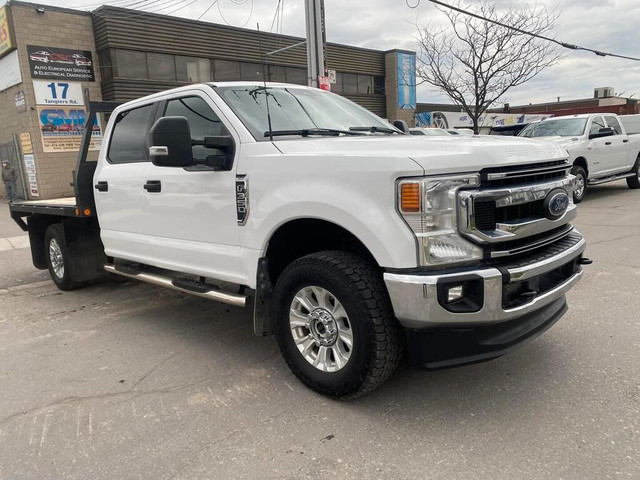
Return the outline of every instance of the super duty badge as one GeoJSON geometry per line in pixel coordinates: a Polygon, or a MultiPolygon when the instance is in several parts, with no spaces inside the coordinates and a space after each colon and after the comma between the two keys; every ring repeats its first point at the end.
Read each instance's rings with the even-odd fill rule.
{"type": "Polygon", "coordinates": [[[247,175],[238,175],[236,178],[236,189],[235,193],[236,197],[237,221],[238,225],[242,226],[246,224],[249,212],[248,183],[247,175]]]}

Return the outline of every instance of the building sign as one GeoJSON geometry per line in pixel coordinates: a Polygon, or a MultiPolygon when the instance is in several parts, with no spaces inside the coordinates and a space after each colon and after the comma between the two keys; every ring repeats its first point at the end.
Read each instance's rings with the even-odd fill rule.
{"type": "Polygon", "coordinates": [[[27,45],[27,48],[30,70],[32,78],[39,78],[58,79],[72,81],[80,81],[91,82],[95,81],[95,76],[91,51],[86,51],[47,47],[27,45]]]}
{"type": "MultiPolygon", "coordinates": [[[[34,91],[36,99],[38,118],[44,152],[52,153],[59,152],[71,152],[79,150],[84,132],[87,113],[85,109],[81,83],[77,82],[34,80],[34,91]]],[[[92,132],[89,150],[99,150],[102,142],[102,137],[100,124],[96,118],[92,127],[92,132]]]]}
{"type": "Polygon", "coordinates": [[[34,158],[34,154],[26,154],[22,157],[24,158],[25,170],[27,174],[29,186],[29,191],[32,197],[39,197],[39,191],[37,183],[36,171],[36,167],[34,158]]]}
{"type": "Polygon", "coordinates": [[[26,98],[24,92],[25,91],[20,91],[14,95],[15,108],[16,108],[17,113],[22,113],[26,112],[26,98]]]}
{"type": "Polygon", "coordinates": [[[51,81],[45,80],[33,80],[34,91],[37,105],[83,105],[84,101],[82,91],[82,84],[78,82],[51,81]]]}
{"type": "Polygon", "coordinates": [[[21,149],[23,154],[33,154],[33,146],[31,140],[30,132],[20,133],[20,139],[21,149]]]}
{"type": "Polygon", "coordinates": [[[10,52],[16,48],[15,39],[13,38],[13,34],[10,23],[9,11],[7,7],[3,6],[0,10],[0,57],[2,57],[10,52]]]}
{"type": "Polygon", "coordinates": [[[398,106],[402,109],[416,109],[416,85],[415,62],[415,54],[409,53],[397,52],[397,63],[398,67],[397,74],[398,96],[398,106]]]}
{"type": "MultiPolygon", "coordinates": [[[[44,152],[70,152],[79,150],[84,132],[85,122],[87,115],[84,105],[76,106],[45,106],[37,105],[37,110],[44,152]]],[[[90,144],[89,150],[99,150],[101,145],[102,139],[101,129],[96,117],[96,120],[92,127],[92,138],[90,144]]]]}
{"type": "MultiPolygon", "coordinates": [[[[468,114],[459,112],[437,112],[423,112],[415,115],[416,122],[416,126],[423,127],[434,127],[446,129],[457,128],[473,128],[473,122],[471,118],[468,114]]],[[[485,128],[523,124],[544,120],[551,117],[551,114],[511,114],[487,113],[479,117],[477,125],[481,128],[485,128]]]]}
{"type": "Polygon", "coordinates": [[[18,57],[18,52],[14,51],[0,59],[0,92],[14,85],[20,84],[22,81],[18,57]]]}
{"type": "Polygon", "coordinates": [[[329,82],[332,84],[336,84],[337,81],[336,70],[329,69],[328,71],[327,69],[327,74],[329,78],[329,82]]]}
{"type": "Polygon", "coordinates": [[[319,75],[318,78],[318,87],[322,90],[330,91],[330,80],[328,76],[319,75]]]}

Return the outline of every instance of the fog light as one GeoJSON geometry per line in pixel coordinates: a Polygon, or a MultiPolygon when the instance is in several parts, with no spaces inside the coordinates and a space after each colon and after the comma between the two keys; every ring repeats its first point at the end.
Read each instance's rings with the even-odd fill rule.
{"type": "Polygon", "coordinates": [[[451,304],[460,300],[464,297],[464,285],[455,285],[457,286],[447,287],[447,303],[451,304]]]}

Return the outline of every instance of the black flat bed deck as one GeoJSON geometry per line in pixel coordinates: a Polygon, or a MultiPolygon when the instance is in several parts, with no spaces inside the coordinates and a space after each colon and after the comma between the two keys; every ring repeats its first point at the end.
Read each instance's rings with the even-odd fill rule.
{"type": "Polygon", "coordinates": [[[76,216],[77,203],[75,197],[65,197],[61,198],[44,200],[32,200],[15,202],[10,205],[10,210],[12,213],[37,214],[41,214],[61,216],[76,216]]]}

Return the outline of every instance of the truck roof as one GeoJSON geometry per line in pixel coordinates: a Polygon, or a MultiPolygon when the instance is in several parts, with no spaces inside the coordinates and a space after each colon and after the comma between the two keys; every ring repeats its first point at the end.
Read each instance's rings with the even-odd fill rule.
{"type": "Polygon", "coordinates": [[[558,116],[551,117],[541,121],[545,121],[561,119],[576,118],[588,118],[595,115],[609,115],[609,116],[613,115],[615,116],[617,114],[605,112],[597,112],[595,113],[576,114],[572,115],[558,116]]]}

